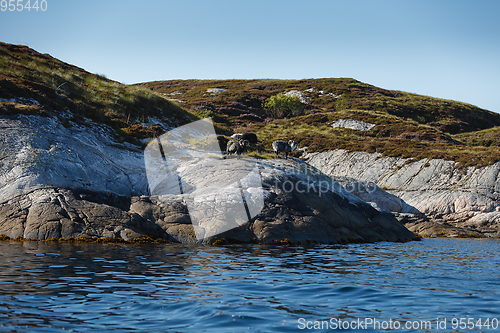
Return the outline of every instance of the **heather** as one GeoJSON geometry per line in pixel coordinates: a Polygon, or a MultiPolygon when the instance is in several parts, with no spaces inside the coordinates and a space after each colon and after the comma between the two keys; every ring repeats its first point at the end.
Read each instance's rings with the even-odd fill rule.
{"type": "Polygon", "coordinates": [[[500,160],[500,138],[497,134],[500,123],[500,115],[465,103],[380,88],[349,78],[327,78],[302,80],[178,80],[150,82],[139,84],[167,97],[179,100],[179,105],[199,117],[210,116],[215,122],[221,134],[228,136],[234,133],[253,132],[258,133],[261,144],[250,148],[261,153],[270,152],[273,139],[296,140],[310,152],[320,152],[335,149],[354,151],[378,152],[386,156],[453,160],[459,162],[458,167],[489,165],[500,160]],[[266,103],[276,96],[280,96],[291,91],[299,91],[306,102],[302,104],[300,115],[290,113],[270,113],[266,103]],[[331,123],[340,119],[351,119],[377,125],[372,130],[364,131],[331,127],[331,123]],[[215,88],[221,89],[219,94],[208,92],[215,88]]]}
{"type": "Polygon", "coordinates": [[[29,114],[58,117],[63,124],[69,126],[71,122],[84,124],[90,121],[110,125],[114,130],[118,137],[132,142],[162,133],[166,124],[173,126],[195,118],[175,104],[146,88],[135,86],[128,86],[63,62],[48,55],[39,53],[27,47],[0,43],[0,114],[29,114]]]}
{"type": "MultiPolygon", "coordinates": [[[[158,136],[172,128],[202,118],[210,117],[214,122],[222,148],[233,133],[255,132],[259,138],[259,143],[249,145],[251,156],[266,158],[272,157],[271,142],[277,139],[297,141],[304,152],[317,152],[338,149],[379,153],[385,156],[452,160],[458,162],[458,167],[490,165],[500,160],[500,114],[465,103],[381,88],[350,78],[335,78],[292,80],[262,79],[246,80],[175,80],[149,82],[133,85],[125,85],[98,74],[94,74],[23,46],[0,43],[0,113],[37,115],[58,118],[63,125],[68,127],[93,123],[107,124],[112,129],[118,140],[128,141],[139,145],[149,138],[158,136]],[[333,122],[345,119],[376,125],[368,130],[360,130],[330,126],[333,122]]],[[[299,156],[303,151],[294,153],[299,156]]]]}

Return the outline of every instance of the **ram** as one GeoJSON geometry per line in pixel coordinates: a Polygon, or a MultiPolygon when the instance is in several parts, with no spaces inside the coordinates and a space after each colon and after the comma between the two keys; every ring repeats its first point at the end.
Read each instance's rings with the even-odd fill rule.
{"type": "Polygon", "coordinates": [[[278,158],[279,158],[279,154],[280,152],[285,153],[286,158],[288,158],[288,153],[295,151],[297,151],[299,146],[297,142],[290,140],[288,142],[281,140],[277,140],[272,143],[272,147],[278,158]]]}
{"type": "Polygon", "coordinates": [[[239,139],[241,140],[235,141],[230,141],[227,143],[227,147],[226,151],[227,155],[235,154],[239,155],[244,152],[249,143],[247,140],[239,139]]]}

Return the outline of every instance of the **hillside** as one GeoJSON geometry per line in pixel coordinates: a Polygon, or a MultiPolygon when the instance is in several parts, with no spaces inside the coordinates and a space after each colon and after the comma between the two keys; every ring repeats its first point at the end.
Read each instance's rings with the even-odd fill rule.
{"type": "Polygon", "coordinates": [[[57,118],[66,126],[71,126],[71,121],[75,124],[101,123],[111,126],[119,139],[137,143],[141,139],[161,134],[167,127],[174,127],[189,122],[195,118],[173,103],[147,89],[125,85],[96,74],[92,74],[78,67],[65,63],[46,54],[42,54],[25,46],[0,43],[0,114],[31,114],[57,118]]]}
{"type": "Polygon", "coordinates": [[[458,161],[461,166],[474,165],[490,165],[500,159],[500,128],[500,114],[485,110],[469,104],[403,92],[383,89],[348,78],[326,79],[288,80],[179,80],[150,82],[139,84],[165,96],[199,117],[211,116],[225,135],[249,131],[256,132],[263,144],[254,149],[270,148],[270,143],[277,138],[298,140],[301,147],[308,147],[309,152],[342,149],[353,151],[380,152],[387,156],[395,156],[419,158],[439,158],[458,161]],[[262,103],[271,96],[296,90],[302,95],[304,110],[301,116],[284,119],[273,119],[268,117],[262,103]],[[366,131],[330,127],[331,123],[340,119],[351,119],[377,125],[373,129],[366,131]]]}
{"type": "Polygon", "coordinates": [[[205,117],[212,117],[220,134],[228,136],[240,132],[256,132],[260,140],[259,145],[252,145],[251,149],[264,156],[271,150],[271,142],[276,139],[294,139],[309,152],[320,152],[335,149],[354,151],[379,152],[386,156],[421,158],[438,158],[457,161],[461,167],[489,165],[500,160],[500,115],[468,104],[380,88],[348,78],[296,80],[181,80],[150,82],[134,85],[125,85],[79,68],[24,46],[0,43],[0,114],[34,114],[58,118],[61,123],[68,127],[78,124],[96,123],[110,125],[117,140],[140,144],[141,140],[156,136],[171,128],[205,117]],[[268,117],[262,103],[269,97],[296,90],[302,97],[303,111],[300,116],[278,119],[268,117]],[[363,131],[339,127],[332,128],[331,123],[342,119],[351,119],[375,125],[371,130],[363,131]]]}

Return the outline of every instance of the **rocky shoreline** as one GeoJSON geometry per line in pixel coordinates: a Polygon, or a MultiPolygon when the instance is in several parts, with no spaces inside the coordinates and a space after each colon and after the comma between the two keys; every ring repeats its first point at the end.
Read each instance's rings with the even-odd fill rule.
{"type": "Polygon", "coordinates": [[[0,207],[0,233],[13,238],[18,237],[41,240],[77,237],[122,239],[126,241],[148,237],[172,242],[212,244],[217,240],[224,243],[305,244],[313,242],[332,244],[342,244],[356,242],[399,241],[409,241],[417,238],[407,230],[389,213],[381,213],[356,197],[348,194],[328,190],[305,193],[307,184],[300,184],[294,192],[284,190],[289,179],[282,166],[274,166],[275,169],[267,170],[270,164],[263,164],[263,174],[267,171],[277,172],[267,178],[268,183],[264,183],[265,197],[265,207],[255,218],[239,227],[201,241],[196,238],[187,207],[181,196],[172,200],[166,201],[156,196],[146,196],[124,197],[87,191],[56,188],[38,189],[5,202],[0,207]]]}
{"type": "Polygon", "coordinates": [[[384,194],[380,195],[378,191],[362,191],[356,194],[382,210],[392,212],[409,230],[423,237],[500,237],[500,176],[500,162],[487,167],[459,169],[456,162],[441,160],[417,160],[401,158],[385,157],[378,153],[350,152],[343,150],[337,150],[323,153],[306,154],[305,160],[313,166],[335,179],[342,179],[371,184],[378,189],[383,190],[384,194]]]}
{"type": "MultiPolygon", "coordinates": [[[[247,160],[258,168],[263,185],[245,189],[247,198],[252,198],[252,194],[261,191],[264,199],[263,209],[251,217],[250,221],[214,237],[198,240],[189,213],[186,194],[179,194],[167,198],[149,194],[143,150],[130,144],[116,142],[111,132],[106,126],[94,123],[62,125],[57,117],[13,115],[0,118],[0,137],[3,149],[0,167],[0,233],[12,238],[44,239],[78,237],[122,239],[128,241],[146,236],[155,239],[186,243],[212,243],[217,239],[221,242],[248,243],[300,243],[315,242],[340,244],[353,242],[406,241],[421,237],[500,237],[500,195],[498,195],[500,164],[478,169],[457,170],[452,161],[399,159],[358,152],[335,151],[305,155],[303,159],[247,160]]],[[[207,161],[184,169],[182,177],[188,180],[187,187],[199,192],[209,183],[219,184],[226,177],[218,172],[218,166],[207,161]],[[207,172],[199,175],[201,168],[207,172]]],[[[227,161],[226,173],[238,173],[238,164],[227,161]]]]}
{"type": "MultiPolygon", "coordinates": [[[[263,207],[246,223],[218,235],[199,239],[193,227],[187,204],[192,197],[205,198],[208,184],[219,184],[227,177],[220,173],[220,160],[207,158],[183,168],[179,176],[184,179],[183,188],[192,192],[165,196],[149,194],[143,150],[129,144],[116,142],[111,132],[104,126],[96,123],[62,125],[57,118],[15,115],[0,118],[0,138],[3,144],[3,155],[0,167],[0,233],[12,238],[47,239],[88,237],[122,239],[128,241],[145,236],[183,243],[212,243],[217,238],[228,242],[251,243],[268,243],[283,242],[299,243],[316,242],[338,244],[357,242],[400,241],[412,241],[417,237],[400,224],[391,213],[380,211],[351,193],[322,173],[298,159],[257,160],[245,159],[255,165],[263,181],[244,189],[244,196],[248,203],[259,190],[263,198],[263,207]]],[[[224,166],[227,176],[241,171],[238,163],[228,160],[224,166]]],[[[221,193],[222,199],[232,200],[230,194],[221,193]]],[[[212,212],[208,216],[215,219],[220,212],[212,212]]]]}

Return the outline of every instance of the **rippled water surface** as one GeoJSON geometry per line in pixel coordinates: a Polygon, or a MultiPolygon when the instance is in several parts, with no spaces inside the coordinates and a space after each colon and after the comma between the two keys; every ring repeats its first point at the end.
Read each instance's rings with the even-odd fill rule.
{"type": "MultiPolygon", "coordinates": [[[[500,242],[495,240],[427,239],[420,242],[308,247],[264,247],[260,246],[210,247],[175,245],[115,245],[32,242],[0,242],[0,331],[59,332],[115,331],[242,332],[246,331],[271,332],[303,331],[322,323],[322,331],[334,330],[334,324],[372,318],[381,322],[397,321],[402,325],[410,323],[417,329],[407,329],[401,326],[400,331],[452,331],[452,318],[500,319],[500,242]],[[446,329],[437,330],[437,317],[447,319],[446,329]],[[423,329],[416,324],[430,320],[432,326],[423,329]]],[[[458,329],[459,332],[484,331],[500,331],[475,326],[471,329],[458,329]]],[[[383,331],[381,327],[362,327],[366,331],[383,331]]]]}

